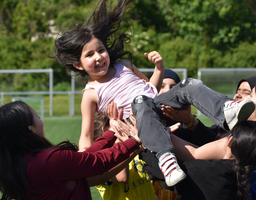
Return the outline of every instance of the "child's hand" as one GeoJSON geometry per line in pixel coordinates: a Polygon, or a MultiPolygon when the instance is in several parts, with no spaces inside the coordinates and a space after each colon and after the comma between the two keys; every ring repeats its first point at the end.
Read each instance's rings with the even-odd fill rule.
{"type": "Polygon", "coordinates": [[[144,53],[145,56],[147,56],[149,61],[154,63],[158,69],[164,69],[164,66],[162,58],[160,54],[156,51],[153,51],[149,53],[144,53]]]}

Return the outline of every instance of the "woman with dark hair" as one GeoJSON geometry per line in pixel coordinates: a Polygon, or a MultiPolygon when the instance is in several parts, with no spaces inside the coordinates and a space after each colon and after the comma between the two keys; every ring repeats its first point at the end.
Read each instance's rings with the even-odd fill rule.
{"type": "Polygon", "coordinates": [[[231,151],[233,156],[235,160],[234,164],[234,168],[236,173],[237,179],[238,194],[238,198],[242,200],[249,199],[256,199],[256,142],[256,122],[249,121],[238,124],[232,132],[233,136],[233,140],[231,146],[231,151]]]}
{"type": "Polygon", "coordinates": [[[141,143],[138,137],[129,138],[126,136],[120,136],[123,142],[114,145],[116,138],[113,131],[107,131],[103,136],[98,138],[92,146],[87,151],[81,152],[77,152],[77,147],[68,141],[55,145],[51,144],[44,136],[43,122],[33,109],[25,103],[20,101],[12,102],[0,107],[0,190],[2,193],[2,200],[6,200],[17,199],[21,200],[26,199],[45,199],[49,200],[70,199],[91,199],[90,188],[88,187],[104,182],[117,173],[129,162],[129,155],[139,147],[141,143]],[[98,176],[109,170],[104,176],[103,180],[98,176]],[[88,178],[97,176],[94,180],[88,178]],[[125,160],[125,162],[118,164],[125,160]]]}
{"type": "MultiPolygon", "coordinates": [[[[243,200],[256,199],[256,121],[246,121],[238,124],[234,127],[231,133],[226,133],[225,137],[209,143],[197,148],[192,147],[191,145],[184,142],[184,146],[177,146],[178,143],[182,144],[182,141],[173,141],[178,159],[183,160],[191,160],[184,163],[183,169],[186,171],[189,178],[183,184],[177,185],[176,188],[180,195],[185,197],[190,191],[194,195],[204,195],[200,198],[195,198],[190,196],[188,199],[204,199],[208,200],[213,199],[234,199],[243,200]],[[201,160],[190,161],[194,159],[199,159],[201,160]],[[189,189],[194,187],[194,190],[189,189]]],[[[171,135],[172,140],[181,140],[175,136],[171,135]]]]}

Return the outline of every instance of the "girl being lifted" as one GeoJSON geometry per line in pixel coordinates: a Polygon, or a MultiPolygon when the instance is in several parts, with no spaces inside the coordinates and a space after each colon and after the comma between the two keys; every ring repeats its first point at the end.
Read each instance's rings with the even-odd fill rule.
{"type": "MultiPolygon", "coordinates": [[[[54,57],[69,70],[76,72],[82,76],[89,75],[89,80],[83,91],[83,96],[81,104],[82,120],[82,125],[81,134],[79,142],[79,148],[81,152],[92,144],[93,139],[95,111],[100,112],[106,115],[107,107],[110,102],[114,101],[117,105],[118,109],[123,108],[123,118],[129,117],[129,113],[131,108],[131,104],[136,96],[143,95],[135,99],[136,107],[134,114],[137,116],[137,125],[142,143],[150,150],[154,151],[160,162],[159,165],[165,177],[167,185],[171,186],[185,178],[185,174],[180,168],[173,153],[173,146],[170,139],[168,131],[163,128],[148,131],[148,127],[144,128],[148,123],[153,127],[155,122],[162,123],[158,113],[147,116],[151,119],[141,120],[142,114],[145,111],[140,112],[140,106],[143,110],[145,108],[139,104],[144,100],[144,96],[150,99],[154,99],[158,94],[162,83],[164,67],[162,59],[158,52],[145,53],[149,60],[155,64],[155,70],[150,80],[144,75],[128,60],[123,58],[131,59],[131,53],[124,50],[124,44],[130,42],[130,36],[127,34],[116,34],[122,21],[125,9],[132,0],[118,0],[114,8],[111,9],[112,1],[107,3],[106,0],[101,0],[90,17],[86,21],[84,24],[64,33],[55,43],[56,52],[54,57]],[[150,122],[153,118],[153,123],[150,122]]],[[[222,110],[224,103],[219,108],[222,110]]],[[[171,103],[167,105],[174,107],[171,103]]],[[[118,131],[118,124],[116,128],[118,131]]]]}

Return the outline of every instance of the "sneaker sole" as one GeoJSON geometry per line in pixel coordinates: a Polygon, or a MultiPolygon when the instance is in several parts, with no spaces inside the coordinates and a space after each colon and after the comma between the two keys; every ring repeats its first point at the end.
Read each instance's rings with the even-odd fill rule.
{"type": "Polygon", "coordinates": [[[186,175],[183,171],[183,176],[182,176],[174,181],[173,180],[172,184],[168,184],[166,181],[166,184],[170,187],[175,185],[179,182],[186,178],[186,175]]]}
{"type": "Polygon", "coordinates": [[[232,130],[233,129],[235,125],[239,123],[247,120],[254,111],[255,109],[255,105],[252,101],[248,101],[250,102],[246,102],[242,107],[241,105],[241,108],[238,113],[238,115],[234,121],[230,123],[230,126],[232,126],[232,130]]]}

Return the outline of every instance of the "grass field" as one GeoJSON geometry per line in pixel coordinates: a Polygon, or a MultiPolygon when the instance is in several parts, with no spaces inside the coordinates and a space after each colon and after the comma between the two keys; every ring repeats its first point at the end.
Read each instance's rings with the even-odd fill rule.
{"type": "MultiPolygon", "coordinates": [[[[48,138],[52,143],[56,144],[63,141],[68,139],[70,142],[78,144],[81,128],[81,117],[46,117],[48,118],[43,118],[44,125],[46,138],[48,138]]],[[[93,187],[91,189],[92,195],[92,199],[95,200],[100,200],[102,199],[99,194],[97,190],[93,187]]],[[[197,117],[207,126],[211,126],[213,123],[212,121],[205,117],[197,117]]]]}

